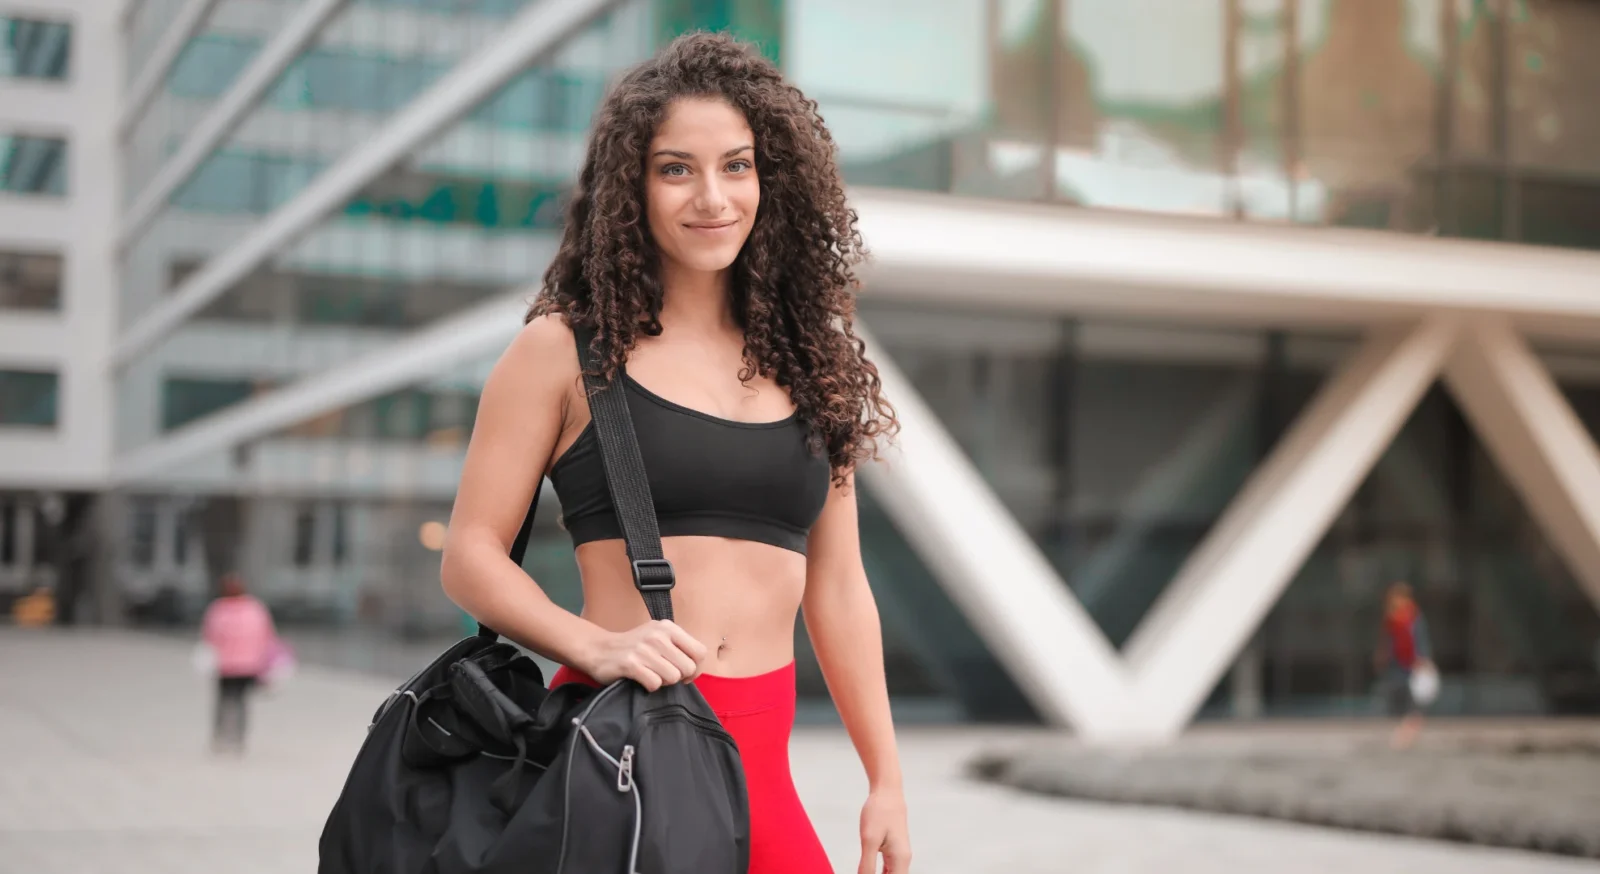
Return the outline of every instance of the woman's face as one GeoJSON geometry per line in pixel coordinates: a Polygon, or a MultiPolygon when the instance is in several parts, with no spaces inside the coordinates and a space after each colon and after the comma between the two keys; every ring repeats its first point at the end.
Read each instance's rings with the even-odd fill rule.
{"type": "Polygon", "coordinates": [[[672,266],[693,272],[718,272],[731,266],[751,232],[760,199],[753,134],[741,113],[724,101],[706,98],[682,98],[671,104],[648,149],[646,194],[649,229],[662,256],[672,266]]]}

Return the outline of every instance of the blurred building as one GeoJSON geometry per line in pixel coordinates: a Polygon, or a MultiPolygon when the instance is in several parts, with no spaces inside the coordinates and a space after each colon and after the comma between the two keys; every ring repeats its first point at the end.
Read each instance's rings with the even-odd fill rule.
{"type": "MultiPolygon", "coordinates": [[[[484,375],[511,336],[552,247],[589,118],[612,75],[688,28],[731,29],[759,43],[820,106],[836,137],[873,261],[861,315],[906,424],[900,455],[863,482],[863,549],[883,610],[891,687],[905,718],[1048,720],[1100,737],[1165,737],[1194,718],[1375,713],[1381,591],[1392,578],[1412,581],[1430,620],[1446,687],[1440,710],[1468,714],[1600,711],[1600,460],[1600,107],[1600,4],[1579,0],[134,0],[0,0],[0,598],[55,586],[66,616],[160,624],[192,621],[222,564],[242,566],[288,627],[365,646],[458,634],[462,619],[437,588],[438,547],[484,375]]],[[[576,573],[553,499],[542,508],[526,567],[562,603],[577,606],[576,573]]],[[[805,695],[826,696],[800,632],[805,695]]]]}

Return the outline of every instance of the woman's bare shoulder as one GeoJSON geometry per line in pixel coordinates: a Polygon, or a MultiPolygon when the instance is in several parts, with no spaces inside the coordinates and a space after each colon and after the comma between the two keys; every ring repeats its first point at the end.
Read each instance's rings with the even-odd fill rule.
{"type": "Polygon", "coordinates": [[[553,313],[535,317],[522,327],[508,348],[506,357],[513,357],[526,363],[535,363],[548,367],[562,366],[563,370],[575,375],[578,371],[576,342],[573,331],[563,315],[553,313]]]}
{"type": "Polygon", "coordinates": [[[512,395],[523,395],[529,391],[560,391],[574,384],[580,373],[574,335],[564,318],[556,313],[534,318],[520,329],[495,365],[485,386],[485,395],[503,395],[509,388],[512,395]]]}

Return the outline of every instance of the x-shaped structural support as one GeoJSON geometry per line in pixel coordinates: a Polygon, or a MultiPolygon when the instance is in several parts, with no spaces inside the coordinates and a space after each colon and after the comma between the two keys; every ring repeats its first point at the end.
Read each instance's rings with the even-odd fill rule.
{"type": "Polygon", "coordinates": [[[1099,744],[1162,743],[1178,735],[1297,572],[1435,380],[1441,375],[1538,522],[1600,605],[1600,452],[1544,367],[1511,326],[1498,318],[1437,315],[1405,328],[1376,331],[1330,379],[1242,489],[1143,620],[1121,656],[896,367],[883,354],[876,357],[888,396],[894,399],[904,430],[885,462],[862,470],[864,478],[956,602],[1047,720],[1075,728],[1086,741],[1099,744]]]}

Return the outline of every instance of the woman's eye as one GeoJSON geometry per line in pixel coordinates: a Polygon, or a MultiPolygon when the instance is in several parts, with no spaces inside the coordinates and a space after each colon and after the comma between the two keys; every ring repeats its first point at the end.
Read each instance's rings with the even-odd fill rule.
{"type": "Polygon", "coordinates": [[[730,163],[728,169],[732,172],[741,172],[744,170],[749,169],[750,164],[747,160],[739,159],[730,163]]]}
{"type": "Polygon", "coordinates": [[[688,169],[685,165],[679,164],[665,165],[661,170],[664,175],[682,175],[687,173],[688,169]],[[676,172],[681,170],[682,173],[676,172]]]}

